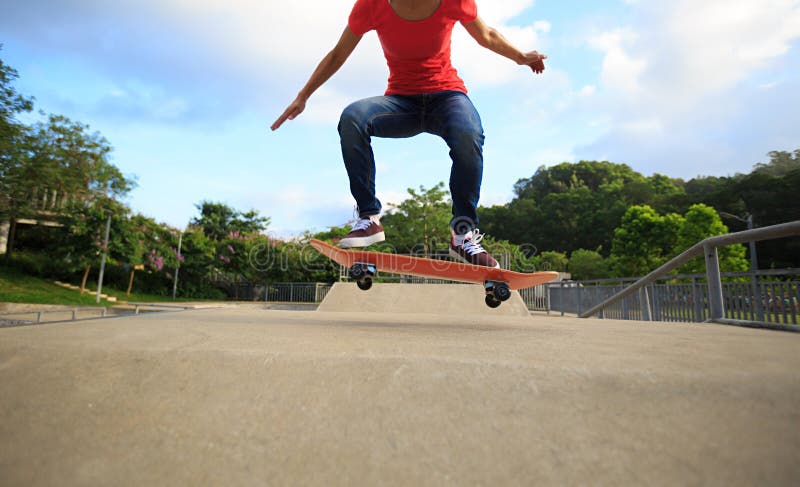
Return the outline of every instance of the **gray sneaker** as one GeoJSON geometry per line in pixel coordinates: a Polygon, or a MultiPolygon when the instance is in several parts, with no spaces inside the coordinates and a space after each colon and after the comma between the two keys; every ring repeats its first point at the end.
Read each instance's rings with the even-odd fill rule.
{"type": "Polygon", "coordinates": [[[379,220],[375,217],[361,218],[354,224],[349,234],[339,241],[338,246],[341,248],[351,248],[364,247],[385,240],[385,234],[379,220]]]}
{"type": "Polygon", "coordinates": [[[475,265],[499,268],[499,264],[480,244],[484,235],[479,233],[478,229],[475,229],[462,236],[453,236],[450,245],[450,255],[455,258],[464,262],[475,265]]]}

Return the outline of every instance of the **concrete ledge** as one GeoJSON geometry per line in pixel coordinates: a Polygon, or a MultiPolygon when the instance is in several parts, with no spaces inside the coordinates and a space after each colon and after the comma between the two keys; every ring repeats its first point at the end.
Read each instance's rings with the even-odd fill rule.
{"type": "Polygon", "coordinates": [[[484,302],[485,293],[482,285],[460,284],[411,284],[377,283],[368,291],[361,291],[355,283],[336,283],[319,306],[318,311],[327,312],[367,312],[412,313],[448,315],[466,314],[492,316],[529,316],[528,309],[518,292],[512,292],[512,297],[498,308],[490,309],[484,302]]]}

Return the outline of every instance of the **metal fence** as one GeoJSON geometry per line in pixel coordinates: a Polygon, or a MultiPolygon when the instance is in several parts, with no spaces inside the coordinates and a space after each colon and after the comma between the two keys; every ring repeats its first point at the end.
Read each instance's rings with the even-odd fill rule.
{"type": "MultiPolygon", "coordinates": [[[[800,312],[800,269],[760,271],[756,273],[723,273],[722,289],[725,316],[731,319],[797,326],[800,312]]],[[[704,322],[711,318],[708,286],[705,274],[671,276],[659,280],[603,308],[597,315],[602,318],[663,321],[670,322],[704,322]]],[[[634,283],[636,279],[604,280],[564,282],[550,286],[550,310],[564,314],[580,315],[613,297],[634,283]]]]}
{"type": "MultiPolygon", "coordinates": [[[[718,248],[729,245],[791,237],[800,237],[800,220],[708,238],[696,244],[660,267],[601,302],[593,305],[586,311],[578,314],[582,319],[597,315],[605,317],[605,311],[635,299],[634,295],[639,295],[641,319],[648,320],[654,316],[647,290],[656,283],[668,278],[669,273],[700,256],[704,256],[706,269],[705,277],[707,286],[706,310],[709,319],[703,321],[743,326],[761,327],[794,331],[800,330],[796,325],[797,291],[796,283],[790,283],[787,288],[779,287],[781,295],[762,292],[759,282],[759,271],[753,271],[749,274],[753,291],[743,294],[741,298],[726,291],[729,285],[724,285],[720,270],[718,248]],[[740,319],[733,318],[729,312],[729,302],[748,302],[748,308],[753,308],[757,313],[762,313],[771,306],[778,310],[778,301],[787,303],[779,305],[785,321],[789,314],[784,309],[791,309],[792,325],[787,322],[770,321],[764,312],[764,320],[740,319]]],[[[694,296],[697,307],[699,296],[694,296]]],[[[775,283],[785,280],[775,279],[775,283]]]]}
{"type": "Polygon", "coordinates": [[[535,287],[519,290],[520,295],[530,311],[545,311],[549,312],[551,310],[550,301],[551,291],[552,287],[546,283],[535,287]]]}
{"type": "Polygon", "coordinates": [[[322,301],[332,286],[328,284],[310,282],[278,282],[256,283],[245,281],[238,282],[227,282],[224,286],[230,298],[235,300],[248,301],[282,302],[287,303],[318,303],[322,301]]]}

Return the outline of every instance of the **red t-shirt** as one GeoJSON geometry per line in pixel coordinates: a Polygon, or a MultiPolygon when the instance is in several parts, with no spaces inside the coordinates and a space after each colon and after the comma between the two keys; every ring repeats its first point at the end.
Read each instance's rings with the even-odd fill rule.
{"type": "Polygon", "coordinates": [[[436,11],[428,18],[418,21],[407,21],[398,16],[387,0],[357,0],[349,17],[348,26],[353,33],[360,36],[371,30],[376,30],[386,58],[390,73],[386,94],[420,94],[451,90],[467,92],[465,85],[450,61],[451,34],[455,22],[471,23],[477,18],[477,7],[474,0],[442,0],[436,11]]]}

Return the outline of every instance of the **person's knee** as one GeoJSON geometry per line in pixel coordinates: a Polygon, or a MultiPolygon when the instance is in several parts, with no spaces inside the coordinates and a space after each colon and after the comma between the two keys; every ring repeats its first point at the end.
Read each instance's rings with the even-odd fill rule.
{"type": "Polygon", "coordinates": [[[453,127],[448,134],[448,142],[453,150],[482,150],[484,139],[484,135],[483,130],[480,124],[470,123],[462,123],[453,127]]]}
{"type": "Polygon", "coordinates": [[[360,130],[365,125],[366,113],[365,107],[363,103],[358,101],[347,106],[343,111],[341,115],[338,127],[340,132],[344,130],[360,130]]]}

